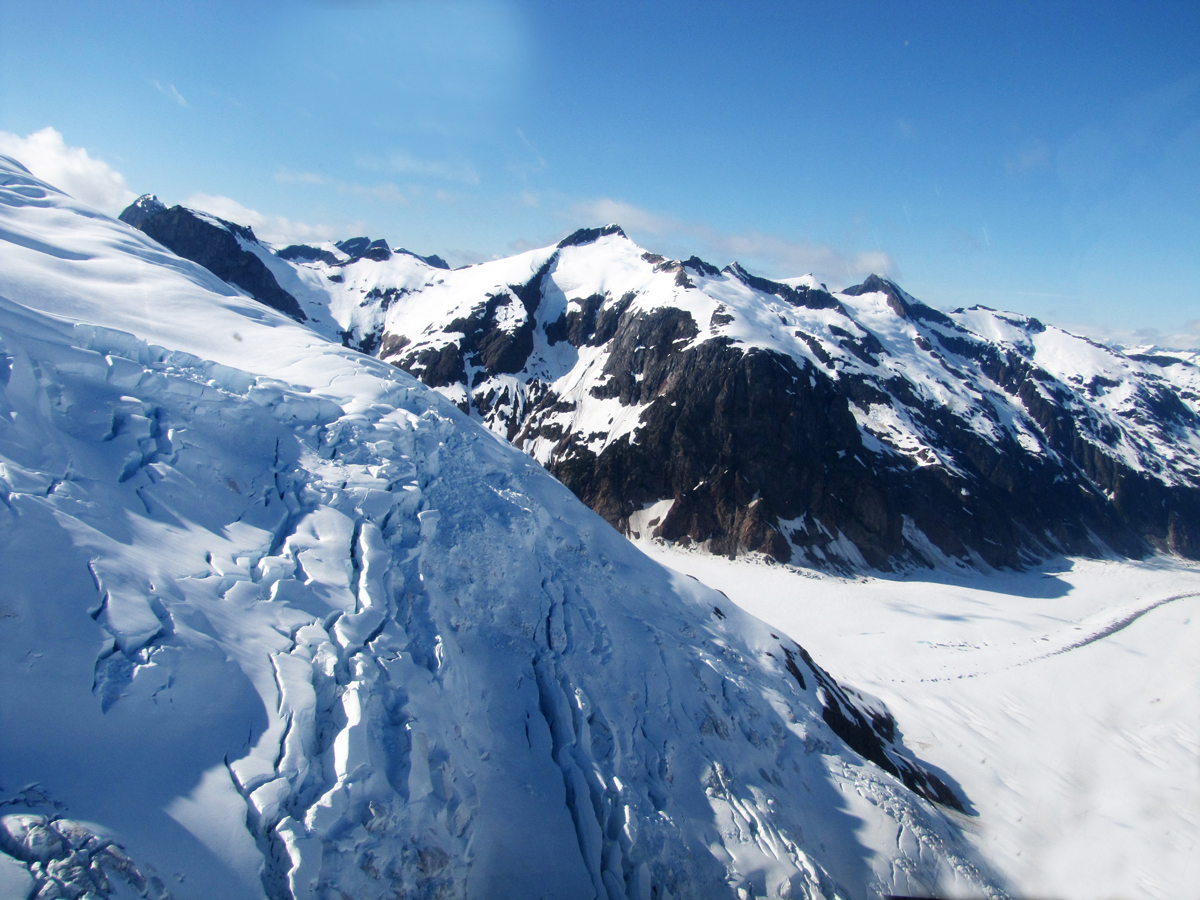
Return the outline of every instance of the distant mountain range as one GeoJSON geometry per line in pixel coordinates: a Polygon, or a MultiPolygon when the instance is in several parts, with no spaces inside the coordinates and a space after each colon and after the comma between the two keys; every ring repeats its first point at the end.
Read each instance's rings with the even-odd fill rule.
{"type": "Polygon", "coordinates": [[[719,269],[699,259],[671,260],[638,248],[616,225],[579,230],[556,245],[461,269],[364,237],[333,243],[276,247],[257,240],[251,229],[146,197],[129,206],[122,219],[262,301],[324,334],[408,371],[535,458],[609,522],[627,534],[701,545],[715,553],[762,552],[780,561],[844,570],[920,566],[1019,567],[1053,554],[1142,556],[1158,550],[1200,559],[1200,363],[1195,354],[1168,351],[1122,352],[1024,316],[977,307],[942,313],[879,275],[837,292],[807,276],[773,282],[735,264],[719,269]]]}

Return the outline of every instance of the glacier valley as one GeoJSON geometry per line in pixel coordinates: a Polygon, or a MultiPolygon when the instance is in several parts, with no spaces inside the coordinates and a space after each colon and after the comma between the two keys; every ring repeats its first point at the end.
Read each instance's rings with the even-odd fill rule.
{"type": "MultiPolygon", "coordinates": [[[[609,900],[796,898],[1095,896],[1170,896],[1196,877],[1195,605],[1200,576],[1189,561],[1164,556],[997,574],[972,546],[949,554],[894,517],[899,549],[939,568],[861,579],[778,565],[769,529],[804,558],[866,565],[850,539],[803,542],[804,522],[785,533],[746,496],[730,507],[744,558],[730,561],[649,536],[680,497],[635,495],[614,519],[639,541],[631,542],[544,469],[556,415],[584,438],[603,427],[628,438],[645,407],[616,402],[574,406],[521,392],[496,341],[493,370],[445,352],[452,322],[383,327],[426,307],[353,303],[373,324],[337,323],[297,283],[332,284],[330,262],[292,266],[234,233],[297,305],[272,307],[130,225],[91,211],[6,159],[0,166],[0,898],[603,898],[609,900]],[[457,379],[431,386],[362,349],[401,354],[421,334],[418,376],[441,357],[457,379]],[[508,413],[527,406],[543,415],[526,454],[511,445],[508,413]],[[470,391],[494,390],[483,411],[470,391]]],[[[1167,551],[1189,551],[1195,433],[1185,405],[1166,426],[1136,419],[1119,431],[1122,464],[1183,512],[1135,521],[1167,551]]],[[[876,434],[879,454],[939,457],[918,428],[864,402],[854,433],[876,434]]],[[[1098,433],[1127,406],[1170,395],[1155,367],[1192,377],[1188,360],[1143,363],[1129,391],[1097,381],[1111,406],[1091,421],[1098,433]]],[[[976,424],[1053,456],[1037,430],[993,404],[976,424]]],[[[618,256],[673,281],[723,276],[648,262],[619,243],[618,256]]],[[[496,335],[520,335],[519,295],[490,308],[496,335]]],[[[1105,555],[1087,514],[1058,533],[1105,555]]],[[[747,292],[734,285],[713,329],[736,325],[747,292]]],[[[402,259],[436,293],[440,259],[402,259]]],[[[578,365],[599,345],[562,340],[556,354],[578,365]]],[[[1019,343],[1030,326],[973,316],[1019,343]]],[[[1122,524],[1110,542],[1148,540],[1122,524]]],[[[866,303],[888,306],[884,285],[866,303]]]]}

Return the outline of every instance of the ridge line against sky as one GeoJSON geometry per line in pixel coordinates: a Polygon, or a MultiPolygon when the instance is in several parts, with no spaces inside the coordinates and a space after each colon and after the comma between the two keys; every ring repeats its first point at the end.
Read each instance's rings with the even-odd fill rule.
{"type": "Polygon", "coordinates": [[[7,0],[0,53],[0,153],[61,158],[59,172],[92,173],[111,213],[117,197],[145,192],[243,222],[271,241],[316,240],[366,234],[461,265],[548,244],[575,228],[616,221],[643,247],[682,259],[694,253],[720,265],[735,260],[776,279],[811,272],[837,289],[880,271],[935,307],[982,304],[1019,311],[1106,340],[1200,347],[1200,57],[1200,7],[1193,3],[1118,4],[1014,3],[992,8],[933,2],[916,11],[879,2],[688,5],[676,2],[553,5],[542,0],[329,2],[269,0],[250,9],[221,0],[174,8],[142,1],[105,4],[7,0]]]}

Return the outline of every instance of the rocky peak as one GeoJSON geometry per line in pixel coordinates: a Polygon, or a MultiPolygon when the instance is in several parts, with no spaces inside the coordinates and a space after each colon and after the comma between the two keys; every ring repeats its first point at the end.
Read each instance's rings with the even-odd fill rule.
{"type": "Polygon", "coordinates": [[[689,269],[697,274],[709,277],[717,277],[721,274],[719,269],[694,255],[681,263],[684,268],[689,269]]]}
{"type": "Polygon", "coordinates": [[[335,246],[349,257],[354,258],[361,257],[372,244],[371,239],[364,236],[351,238],[336,242],[335,246]]]}
{"type": "Polygon", "coordinates": [[[871,293],[881,293],[886,296],[888,306],[899,316],[903,318],[909,318],[909,309],[902,292],[891,280],[876,274],[871,274],[862,283],[844,289],[840,293],[851,296],[859,296],[871,293]]]}
{"type": "Polygon", "coordinates": [[[750,273],[736,261],[721,271],[736,278],[749,287],[767,294],[776,296],[794,306],[816,309],[829,308],[836,308],[840,305],[833,296],[826,291],[805,286],[796,287],[757,276],[750,273]]]}
{"type": "Polygon", "coordinates": [[[288,261],[301,262],[311,262],[320,261],[330,265],[336,265],[339,259],[328,250],[308,245],[290,245],[275,251],[277,257],[288,261]]]}
{"type": "MultiPolygon", "coordinates": [[[[902,318],[936,323],[948,328],[957,328],[953,321],[944,313],[925,304],[913,297],[897,285],[894,281],[876,274],[872,274],[860,284],[844,289],[840,293],[850,296],[859,296],[871,293],[881,293],[885,295],[887,304],[892,311],[902,318]]],[[[1029,320],[1037,327],[1045,327],[1034,320],[1029,320]]]]}
{"type": "Polygon", "coordinates": [[[603,237],[613,235],[617,235],[623,238],[627,238],[627,236],[619,225],[609,224],[601,227],[579,229],[560,241],[557,245],[559,249],[571,246],[579,246],[593,243],[603,237]]]}
{"type": "Polygon", "coordinates": [[[160,202],[156,195],[150,194],[144,194],[123,210],[119,217],[120,221],[140,229],[143,222],[162,212],[166,211],[166,206],[160,202]]]}
{"type": "Polygon", "coordinates": [[[432,254],[424,256],[403,248],[398,248],[394,252],[415,258],[434,268],[449,270],[450,266],[443,258],[436,254],[432,254]]]}
{"type": "Polygon", "coordinates": [[[367,237],[356,237],[336,242],[335,246],[350,257],[349,263],[361,259],[367,259],[383,263],[391,258],[392,252],[385,239],[372,240],[367,237]]]}
{"type": "MultiPolygon", "coordinates": [[[[223,280],[242,289],[259,301],[299,321],[307,318],[294,297],[280,286],[271,272],[255,252],[239,243],[238,237],[253,245],[259,246],[251,228],[178,206],[168,209],[155,198],[148,195],[140,198],[122,212],[120,219],[134,226],[179,256],[199,264],[223,280]]],[[[266,249],[259,247],[260,252],[267,253],[266,249]]]]}

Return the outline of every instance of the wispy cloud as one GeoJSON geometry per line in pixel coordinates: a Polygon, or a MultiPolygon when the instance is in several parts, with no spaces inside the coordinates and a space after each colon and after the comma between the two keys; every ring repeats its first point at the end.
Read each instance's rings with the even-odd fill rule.
{"type": "Polygon", "coordinates": [[[324,176],[317,173],[303,171],[299,171],[283,168],[275,172],[275,181],[282,183],[288,183],[322,185],[328,184],[329,180],[324,176]]]}
{"type": "Polygon", "coordinates": [[[337,236],[333,228],[323,225],[314,225],[294,220],[282,216],[262,214],[226,196],[195,193],[184,202],[184,206],[200,210],[235,223],[252,227],[257,236],[270,242],[286,244],[330,240],[337,236]]]}
{"type": "Polygon", "coordinates": [[[1127,348],[1145,347],[1149,345],[1171,349],[1200,351],[1200,319],[1194,319],[1174,328],[1161,329],[1150,327],[1127,329],[1088,325],[1076,326],[1064,326],[1069,330],[1115,346],[1127,348]]]}
{"type": "Polygon", "coordinates": [[[424,160],[405,153],[394,153],[389,156],[388,161],[392,170],[398,173],[429,177],[470,185],[478,185],[480,181],[479,173],[469,162],[461,161],[424,160]]]}
{"type": "Polygon", "coordinates": [[[181,107],[187,108],[189,105],[186,99],[176,87],[173,83],[164,83],[154,80],[151,83],[158,91],[181,107]]]}
{"type": "Polygon", "coordinates": [[[1051,155],[1048,146],[1039,140],[1031,139],[1024,144],[1017,153],[1005,159],[1004,164],[1007,171],[1013,174],[1022,174],[1038,168],[1048,167],[1051,161],[1051,155]]]}
{"type": "Polygon", "coordinates": [[[474,186],[480,183],[479,173],[469,161],[458,159],[431,159],[421,158],[404,151],[395,151],[382,158],[369,155],[361,155],[355,159],[359,167],[367,171],[380,172],[391,172],[421,179],[432,179],[474,186]]]}
{"type": "Polygon", "coordinates": [[[367,185],[350,182],[307,171],[297,171],[284,168],[276,171],[274,178],[278,183],[322,186],[329,187],[341,194],[396,206],[408,206],[411,201],[411,192],[391,182],[383,182],[367,185]]]}
{"type": "Polygon", "coordinates": [[[23,137],[0,130],[0,153],[17,159],[34,175],[81,201],[106,213],[116,215],[137,196],[127,185],[124,177],[105,162],[91,157],[85,149],[66,145],[62,134],[50,126],[23,137]]]}
{"type": "Polygon", "coordinates": [[[784,238],[756,230],[739,233],[722,232],[705,225],[658,214],[619,200],[602,198],[575,204],[570,211],[574,221],[599,224],[617,223],[630,232],[659,238],[688,252],[697,252],[716,257],[721,261],[737,261],[776,277],[787,277],[811,273],[819,280],[838,286],[853,284],[872,272],[895,277],[899,273],[894,261],[885,251],[844,251],[828,244],[784,238]]]}
{"type": "Polygon", "coordinates": [[[384,182],[371,185],[347,184],[338,186],[340,190],[344,190],[354,196],[393,205],[404,206],[410,204],[410,197],[402,188],[391,182],[384,182]]]}
{"type": "Polygon", "coordinates": [[[680,220],[670,217],[657,214],[625,202],[608,198],[600,198],[576,203],[570,211],[575,219],[590,223],[619,224],[628,230],[648,233],[654,235],[670,235],[694,232],[695,228],[680,220]]]}
{"type": "Polygon", "coordinates": [[[522,143],[531,155],[535,164],[537,169],[545,169],[547,165],[546,160],[536,146],[529,139],[525,134],[522,129],[517,128],[516,133],[522,143]]]}

